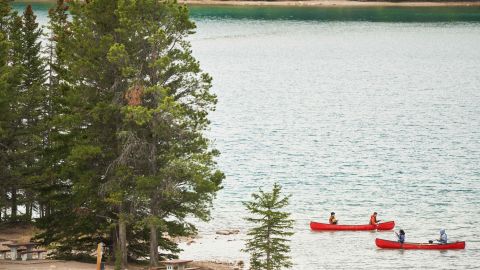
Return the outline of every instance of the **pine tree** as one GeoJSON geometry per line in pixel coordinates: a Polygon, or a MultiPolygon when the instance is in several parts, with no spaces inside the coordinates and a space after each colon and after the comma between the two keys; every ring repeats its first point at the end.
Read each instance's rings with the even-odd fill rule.
{"type": "MultiPolygon", "coordinates": [[[[6,203],[10,208],[10,214],[9,221],[17,222],[17,212],[19,201],[20,178],[18,176],[18,165],[20,162],[20,156],[16,149],[22,145],[18,139],[21,133],[21,110],[19,106],[21,101],[21,94],[20,87],[23,68],[21,61],[21,41],[22,43],[21,31],[22,21],[20,16],[16,13],[7,8],[1,8],[6,12],[2,21],[4,32],[8,42],[8,54],[6,58],[10,71],[15,73],[15,80],[11,77],[7,79],[8,83],[4,99],[5,105],[1,106],[7,110],[0,116],[3,123],[3,134],[1,143],[6,151],[2,152],[4,168],[2,173],[3,181],[6,186],[5,191],[5,199],[6,203]]],[[[2,3],[8,7],[8,2],[2,3]]]]}
{"type": "Polygon", "coordinates": [[[68,179],[62,175],[62,164],[64,163],[71,143],[69,141],[70,137],[64,128],[60,124],[59,118],[69,113],[69,109],[66,103],[64,92],[60,78],[65,75],[62,63],[62,53],[60,44],[67,38],[68,21],[67,10],[68,9],[63,0],[58,0],[57,5],[49,10],[48,16],[50,20],[48,26],[50,32],[47,40],[45,44],[45,59],[43,59],[46,64],[46,81],[44,89],[44,96],[42,102],[43,111],[40,129],[42,141],[41,145],[42,149],[42,155],[39,160],[38,191],[38,213],[40,218],[39,223],[43,223],[54,210],[54,205],[60,205],[62,201],[66,199],[68,192],[68,179]]]}
{"type": "Polygon", "coordinates": [[[8,15],[10,14],[11,10],[11,8],[9,4],[13,0],[0,0],[0,32],[2,32],[4,36],[4,40],[7,36],[6,33],[7,33],[8,21],[8,15]]]}
{"type": "Polygon", "coordinates": [[[281,191],[281,186],[275,182],[272,192],[265,192],[261,190],[257,193],[252,194],[253,201],[243,203],[252,216],[245,219],[255,225],[247,234],[251,238],[247,240],[244,251],[250,253],[250,269],[255,270],[259,270],[263,269],[270,270],[288,268],[292,267],[291,259],[288,254],[290,250],[288,238],[293,235],[292,229],[294,221],[290,217],[290,213],[281,210],[289,204],[289,196],[282,196],[281,191]]]}
{"type": "Polygon", "coordinates": [[[208,219],[208,210],[213,196],[219,189],[223,174],[215,170],[213,159],[219,152],[209,149],[209,141],[203,137],[202,131],[208,126],[207,112],[215,107],[216,99],[209,91],[211,84],[211,78],[200,70],[198,62],[191,55],[190,45],[185,39],[193,30],[195,26],[188,18],[188,9],[173,2],[163,3],[159,1],[119,1],[117,12],[120,24],[117,29],[122,29],[116,44],[109,50],[109,60],[128,83],[122,110],[125,119],[121,129],[122,159],[116,160],[130,165],[137,180],[138,190],[146,199],[145,203],[149,211],[145,219],[150,229],[150,263],[155,266],[158,262],[157,256],[159,231],[167,216],[177,218],[179,223],[185,223],[184,218],[188,213],[203,219],[208,219]],[[134,36],[143,36],[143,39],[130,38],[134,36]]]}
{"type": "Polygon", "coordinates": [[[157,262],[158,245],[177,253],[176,245],[161,236],[165,232],[173,236],[192,232],[196,229],[184,219],[191,215],[208,220],[211,202],[224,177],[216,168],[214,159],[219,152],[211,149],[209,140],[202,135],[209,123],[207,115],[216,105],[216,97],[210,93],[211,78],[200,70],[199,64],[193,57],[186,37],[194,30],[194,24],[189,20],[187,8],[172,1],[100,0],[96,1],[68,3],[72,21],[62,30],[69,38],[59,37],[55,48],[61,58],[61,72],[57,73],[59,84],[65,102],[61,107],[65,109],[56,120],[56,127],[63,130],[62,135],[67,136],[72,145],[68,145],[59,178],[68,179],[63,201],[58,201],[57,207],[47,220],[43,218],[41,228],[45,230],[41,237],[45,244],[55,243],[58,255],[71,255],[73,250],[89,253],[96,241],[102,240],[112,247],[122,268],[126,267],[128,257],[143,257],[150,248],[152,264],[157,262]]]}
{"type": "Polygon", "coordinates": [[[65,41],[68,35],[68,27],[69,25],[67,12],[68,8],[64,0],[57,0],[57,5],[53,8],[49,9],[48,15],[49,21],[48,27],[50,31],[48,39],[46,54],[48,55],[47,61],[48,71],[48,84],[50,89],[55,92],[59,86],[60,83],[59,78],[66,75],[64,72],[64,68],[62,58],[64,46],[60,45],[65,41]]]}
{"type": "MultiPolygon", "coordinates": [[[[22,36],[23,34],[23,61],[25,77],[23,79],[23,87],[33,92],[31,89],[35,88],[38,92],[40,87],[43,87],[46,79],[46,73],[44,61],[41,55],[41,43],[40,39],[43,34],[43,32],[36,21],[36,16],[33,11],[31,5],[27,5],[23,15],[22,36]]],[[[32,93],[32,96],[37,96],[37,93],[32,93]]],[[[38,99],[34,101],[38,104],[38,99]]]]}
{"type": "Polygon", "coordinates": [[[8,179],[7,153],[9,149],[5,141],[7,133],[10,111],[10,102],[11,97],[10,93],[11,89],[10,84],[12,76],[12,69],[8,64],[8,57],[10,44],[7,38],[7,20],[10,9],[6,0],[0,0],[0,224],[6,217],[1,215],[2,211],[8,206],[7,194],[9,187],[8,179]]]}
{"type": "Polygon", "coordinates": [[[8,221],[17,222],[18,206],[21,200],[20,196],[21,182],[21,159],[22,153],[18,151],[22,146],[22,142],[20,138],[22,134],[22,115],[21,108],[22,94],[20,87],[23,68],[21,60],[21,50],[19,49],[21,42],[21,27],[22,23],[21,19],[16,12],[12,12],[9,6],[9,1],[0,1],[0,13],[1,11],[0,24],[1,32],[6,38],[2,40],[8,49],[4,59],[5,61],[5,66],[1,75],[4,87],[0,103],[3,103],[1,107],[4,111],[0,115],[0,144],[4,150],[0,152],[1,157],[2,169],[1,175],[4,193],[3,196],[6,207],[10,207],[10,216],[8,221]]]}
{"type": "Polygon", "coordinates": [[[22,17],[5,7],[6,2],[4,0],[1,7],[2,13],[1,23],[3,31],[2,35],[8,37],[9,50],[6,56],[7,69],[13,71],[1,75],[10,74],[7,87],[5,87],[2,107],[6,111],[1,115],[0,124],[3,132],[0,138],[0,142],[6,150],[2,152],[2,160],[4,165],[2,171],[3,182],[6,186],[4,190],[10,206],[10,220],[14,222],[21,221],[31,221],[36,196],[35,187],[35,180],[38,169],[37,164],[42,150],[38,148],[38,144],[41,139],[38,128],[43,109],[41,102],[43,95],[43,84],[45,77],[44,68],[40,54],[40,39],[41,31],[35,21],[36,17],[29,5],[22,17]],[[26,212],[19,220],[17,215],[19,205],[24,205],[26,212]]]}
{"type": "Polygon", "coordinates": [[[26,155],[22,158],[25,160],[23,193],[25,197],[24,203],[25,207],[25,220],[30,221],[37,201],[38,188],[41,183],[38,175],[42,169],[39,162],[42,158],[43,150],[42,146],[43,134],[41,133],[42,123],[45,119],[45,90],[46,71],[43,57],[41,55],[41,42],[42,30],[36,21],[36,16],[33,12],[31,5],[27,5],[22,17],[23,24],[21,29],[22,37],[22,82],[19,89],[22,93],[22,105],[26,106],[22,110],[24,136],[21,137],[24,142],[26,155]]]}

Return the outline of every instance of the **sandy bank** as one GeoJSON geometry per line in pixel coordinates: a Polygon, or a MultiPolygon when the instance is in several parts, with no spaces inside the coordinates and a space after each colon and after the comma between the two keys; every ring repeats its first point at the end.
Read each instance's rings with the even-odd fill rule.
{"type": "MultiPolygon", "coordinates": [[[[0,270],[53,270],[51,269],[60,270],[88,270],[95,269],[95,264],[84,263],[69,261],[63,261],[45,260],[39,261],[21,262],[17,261],[17,262],[6,261],[0,260],[0,270]]],[[[236,268],[231,265],[225,263],[203,262],[196,262],[191,264],[193,266],[200,267],[201,270],[231,270],[236,268]]],[[[148,269],[148,267],[142,266],[129,266],[129,269],[134,270],[141,270],[148,269]]],[[[108,265],[104,268],[107,270],[113,270],[114,266],[108,265]]]]}
{"type": "MultiPolygon", "coordinates": [[[[95,265],[93,264],[71,261],[49,260],[16,261],[6,260],[0,260],[0,270],[53,270],[88,270],[95,269],[95,265]]],[[[8,250],[8,247],[4,245],[15,242],[30,242],[32,237],[39,231],[32,226],[26,225],[16,226],[0,227],[0,250],[8,250]]],[[[239,262],[229,262],[209,260],[196,260],[190,264],[191,266],[198,267],[202,270],[226,270],[241,269],[243,262],[240,265],[239,262]]],[[[183,238],[174,239],[178,242],[182,242],[188,245],[195,242],[194,237],[185,237],[183,238]]],[[[130,265],[129,270],[141,270],[148,269],[148,267],[143,265],[130,265]]],[[[113,270],[114,266],[107,265],[105,270],[113,270]]]]}
{"type": "MultiPolygon", "coordinates": [[[[472,2],[433,2],[423,1],[405,2],[371,1],[367,2],[361,1],[335,0],[317,0],[295,1],[247,1],[227,0],[223,1],[215,0],[179,0],[180,3],[185,3],[189,5],[207,5],[238,6],[285,6],[314,7],[382,7],[386,6],[397,7],[431,7],[454,6],[480,6],[480,1],[472,2]]],[[[15,2],[30,3],[55,3],[57,0],[25,0],[21,1],[17,1],[15,2]]]]}
{"type": "MultiPolygon", "coordinates": [[[[80,270],[95,269],[95,265],[93,264],[84,263],[67,261],[55,261],[45,260],[43,261],[32,261],[28,263],[23,262],[18,262],[0,261],[0,270],[8,269],[9,270],[51,270],[53,269],[58,270],[62,269],[63,270],[80,270]]],[[[114,268],[108,265],[105,270],[111,270],[114,268]]],[[[137,270],[141,268],[131,268],[133,270],[137,270]]]]}

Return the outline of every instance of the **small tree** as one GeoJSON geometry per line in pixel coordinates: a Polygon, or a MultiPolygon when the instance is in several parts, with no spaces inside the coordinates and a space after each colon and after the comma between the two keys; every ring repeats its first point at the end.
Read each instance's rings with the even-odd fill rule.
{"type": "Polygon", "coordinates": [[[270,270],[285,268],[290,268],[292,265],[290,256],[288,254],[290,250],[289,244],[290,240],[288,238],[294,234],[292,231],[294,221],[290,217],[290,213],[281,210],[288,205],[290,196],[281,196],[281,186],[275,182],[271,193],[265,192],[260,189],[258,193],[252,193],[253,201],[243,203],[253,216],[245,219],[257,226],[249,230],[247,234],[249,238],[243,251],[250,253],[250,269],[255,270],[265,269],[270,270]]]}

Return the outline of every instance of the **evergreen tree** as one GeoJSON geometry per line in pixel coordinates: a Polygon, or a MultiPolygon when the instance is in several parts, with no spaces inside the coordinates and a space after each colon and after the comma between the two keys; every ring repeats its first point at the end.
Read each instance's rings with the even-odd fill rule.
{"type": "Polygon", "coordinates": [[[46,54],[48,55],[48,76],[47,74],[49,89],[57,89],[57,91],[53,90],[50,91],[59,92],[58,88],[60,83],[59,78],[67,75],[61,72],[65,69],[62,63],[62,55],[64,46],[58,45],[64,42],[68,35],[68,27],[69,25],[67,12],[68,8],[64,0],[57,0],[57,5],[53,8],[49,9],[48,15],[49,21],[48,27],[50,31],[48,39],[46,54]]]}
{"type": "Polygon", "coordinates": [[[10,0],[0,0],[0,32],[2,32],[5,40],[6,36],[8,24],[8,16],[10,13],[11,9],[9,3],[12,1],[10,0]]]}
{"type": "Polygon", "coordinates": [[[22,219],[30,223],[35,202],[35,180],[38,169],[37,164],[40,157],[40,150],[37,146],[41,140],[38,128],[43,109],[41,102],[43,95],[43,83],[45,79],[44,67],[40,55],[40,39],[41,31],[35,21],[36,18],[30,6],[28,6],[22,18],[15,12],[9,12],[8,23],[6,28],[8,40],[10,45],[7,56],[7,65],[14,71],[15,76],[11,78],[7,88],[3,106],[6,110],[1,119],[3,132],[0,139],[3,146],[6,150],[2,154],[4,163],[2,175],[5,183],[8,187],[4,190],[10,206],[10,220],[14,222],[19,221],[17,217],[18,205],[24,205],[26,212],[22,219]]]}
{"type": "Polygon", "coordinates": [[[58,0],[57,5],[49,10],[48,16],[50,20],[48,26],[50,32],[45,46],[46,78],[46,84],[44,88],[44,96],[42,102],[43,112],[40,130],[42,141],[41,145],[42,149],[42,155],[39,161],[39,174],[37,179],[38,185],[37,189],[38,193],[38,213],[40,218],[37,222],[42,223],[54,210],[54,205],[61,205],[61,202],[65,200],[69,191],[68,179],[62,175],[62,164],[64,163],[71,144],[69,135],[66,128],[61,125],[62,116],[70,113],[65,99],[64,88],[61,83],[60,78],[65,75],[65,69],[62,63],[62,53],[60,44],[67,38],[68,21],[67,10],[68,9],[63,0],[58,0]]]}
{"type": "MultiPolygon", "coordinates": [[[[41,43],[40,39],[43,34],[43,32],[36,21],[36,16],[33,11],[31,5],[27,5],[23,15],[22,36],[22,45],[24,72],[25,76],[23,79],[23,87],[31,92],[33,92],[35,88],[38,92],[40,87],[43,87],[46,79],[46,73],[44,61],[41,55],[41,43]]],[[[38,93],[32,93],[32,96],[38,96],[38,93]]],[[[36,104],[39,104],[38,100],[35,100],[36,104]]]]}
{"type": "Polygon", "coordinates": [[[43,150],[42,146],[43,136],[41,132],[42,124],[45,120],[45,85],[46,73],[44,61],[41,55],[41,42],[42,30],[36,21],[36,16],[33,12],[31,5],[27,5],[22,17],[23,24],[21,29],[22,39],[22,81],[20,87],[22,94],[22,104],[24,107],[21,113],[24,124],[22,128],[24,133],[21,137],[25,147],[25,155],[23,159],[25,163],[23,177],[23,188],[25,212],[25,220],[29,222],[32,218],[33,211],[36,207],[38,188],[41,183],[38,175],[42,169],[39,162],[42,158],[43,150]]]}
{"type": "Polygon", "coordinates": [[[189,214],[204,219],[208,219],[211,202],[224,176],[216,168],[214,158],[219,152],[211,149],[209,140],[202,135],[208,124],[207,113],[214,109],[216,97],[210,93],[211,78],[201,71],[198,63],[191,54],[190,44],[184,39],[194,30],[194,24],[189,20],[187,7],[168,1],[103,0],[99,1],[69,3],[72,20],[63,31],[69,37],[56,40],[56,49],[60,57],[62,70],[58,75],[61,92],[65,97],[64,111],[57,119],[56,125],[71,142],[58,177],[65,183],[65,195],[48,219],[43,219],[41,227],[45,230],[41,237],[45,244],[55,243],[59,255],[71,255],[73,250],[89,253],[99,239],[112,246],[122,267],[126,267],[127,257],[136,258],[145,256],[145,250],[150,249],[152,265],[157,263],[158,246],[177,252],[176,244],[162,237],[163,231],[172,236],[193,232],[195,227],[184,220],[189,214]]]}
{"type": "Polygon", "coordinates": [[[208,75],[201,72],[198,62],[191,55],[190,44],[184,40],[193,30],[195,26],[189,19],[186,7],[171,3],[164,3],[157,1],[119,1],[117,12],[119,22],[118,29],[122,29],[116,44],[109,51],[109,60],[118,70],[127,84],[122,112],[125,119],[121,129],[121,138],[122,150],[119,158],[115,162],[129,164],[141,194],[146,196],[146,206],[149,210],[145,218],[150,230],[150,265],[157,265],[158,233],[166,217],[177,218],[179,222],[184,223],[184,218],[188,213],[203,219],[208,218],[208,210],[213,195],[219,190],[223,174],[215,170],[213,159],[219,152],[209,149],[209,141],[203,137],[202,132],[208,125],[207,112],[212,109],[216,102],[215,96],[209,93],[211,79],[208,75]],[[131,36],[143,36],[143,39],[135,39],[131,36]]]}
{"type": "Polygon", "coordinates": [[[11,70],[4,75],[10,75],[15,70],[16,79],[10,78],[6,79],[6,84],[3,101],[5,105],[1,106],[6,110],[0,117],[2,122],[3,130],[1,145],[5,151],[2,152],[3,162],[3,170],[2,174],[3,182],[5,186],[4,191],[4,195],[6,206],[10,208],[10,214],[9,221],[17,221],[18,191],[19,179],[15,172],[16,164],[18,164],[18,156],[16,149],[20,145],[17,139],[20,127],[20,114],[18,106],[21,94],[19,90],[20,78],[22,69],[21,60],[21,52],[18,50],[21,43],[21,19],[16,12],[11,12],[7,1],[4,1],[2,5],[7,5],[2,9],[4,13],[4,17],[2,20],[3,27],[6,39],[5,42],[8,42],[8,53],[6,57],[6,69],[11,70]]]}
{"type": "Polygon", "coordinates": [[[290,213],[281,210],[289,204],[289,196],[282,196],[281,191],[281,186],[275,182],[272,192],[265,192],[261,190],[257,193],[252,194],[253,201],[243,203],[252,216],[245,219],[255,225],[247,234],[250,238],[246,243],[245,252],[249,252],[251,256],[250,261],[250,269],[255,270],[259,270],[263,269],[270,270],[288,268],[292,267],[291,259],[288,255],[290,251],[289,242],[289,237],[293,235],[292,229],[294,221],[290,217],[290,213]]]}
{"type": "Polygon", "coordinates": [[[8,56],[10,44],[7,38],[8,37],[6,24],[10,8],[6,0],[0,0],[0,224],[6,216],[2,216],[2,212],[8,205],[7,193],[9,188],[7,176],[8,172],[8,168],[6,162],[7,155],[6,154],[9,150],[8,146],[5,144],[6,132],[8,128],[8,123],[10,112],[10,84],[12,76],[12,70],[8,63],[8,56]]]}
{"type": "MultiPolygon", "coordinates": [[[[19,136],[21,128],[21,114],[19,108],[21,97],[19,86],[21,82],[21,75],[22,67],[19,53],[14,52],[21,39],[21,19],[16,13],[12,12],[9,6],[9,1],[0,1],[0,34],[6,38],[1,40],[3,52],[2,61],[2,71],[0,74],[1,79],[0,100],[1,105],[0,122],[0,144],[3,151],[0,151],[0,167],[1,171],[0,175],[2,188],[3,192],[2,197],[5,207],[10,208],[10,216],[8,221],[17,221],[17,208],[19,201],[19,180],[18,170],[19,156],[17,149],[20,145],[19,136]],[[14,33],[13,28],[19,29],[14,33]]],[[[5,210],[4,221],[8,217],[5,210]]]]}

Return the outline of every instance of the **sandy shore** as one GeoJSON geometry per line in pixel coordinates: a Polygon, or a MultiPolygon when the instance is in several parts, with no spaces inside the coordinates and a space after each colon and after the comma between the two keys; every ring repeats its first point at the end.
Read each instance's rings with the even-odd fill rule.
{"type": "MultiPolygon", "coordinates": [[[[184,3],[190,5],[209,5],[238,6],[289,6],[312,7],[382,7],[386,6],[399,7],[431,7],[454,6],[480,6],[480,1],[472,2],[432,2],[424,1],[402,2],[374,1],[369,2],[359,1],[337,0],[317,0],[295,1],[247,1],[227,0],[223,1],[215,0],[179,0],[180,3],[184,3]]],[[[57,0],[21,0],[15,2],[32,3],[55,3],[57,0]]]]}
{"type": "MultiPolygon", "coordinates": [[[[53,270],[88,270],[95,269],[95,265],[93,264],[72,261],[50,260],[15,261],[0,259],[0,270],[53,270]]],[[[16,242],[30,242],[33,235],[39,231],[31,226],[25,225],[27,226],[0,227],[0,250],[9,250],[5,244],[16,242]]],[[[216,261],[196,260],[190,264],[191,266],[198,267],[202,270],[227,270],[240,269],[238,262],[232,263],[233,262],[216,261]]],[[[179,242],[185,243],[189,246],[189,242],[194,242],[194,237],[175,239],[179,242]]],[[[148,267],[141,265],[132,265],[128,268],[131,270],[141,270],[148,269],[148,267]]],[[[115,267],[107,265],[105,270],[113,270],[115,267]]]]}
{"type": "MultiPolygon", "coordinates": [[[[16,262],[0,261],[0,270],[8,269],[9,270],[54,270],[52,269],[59,270],[80,270],[95,269],[96,266],[93,264],[84,263],[67,261],[55,261],[45,260],[43,261],[34,261],[22,263],[23,262],[16,262]]],[[[108,265],[105,270],[111,270],[114,268],[108,265]]],[[[140,268],[130,268],[133,270],[136,270],[140,268]]]]}
{"type": "MultiPolygon", "coordinates": [[[[0,270],[90,270],[95,269],[96,265],[95,264],[83,263],[71,261],[56,261],[52,260],[30,261],[25,262],[17,261],[8,261],[0,260],[0,270]]],[[[207,262],[194,262],[190,266],[200,267],[201,270],[232,270],[236,268],[231,265],[219,263],[207,262]]],[[[148,269],[148,267],[142,266],[129,266],[129,270],[141,270],[148,269]]],[[[108,265],[104,268],[107,270],[113,270],[115,267],[108,265]]]]}

